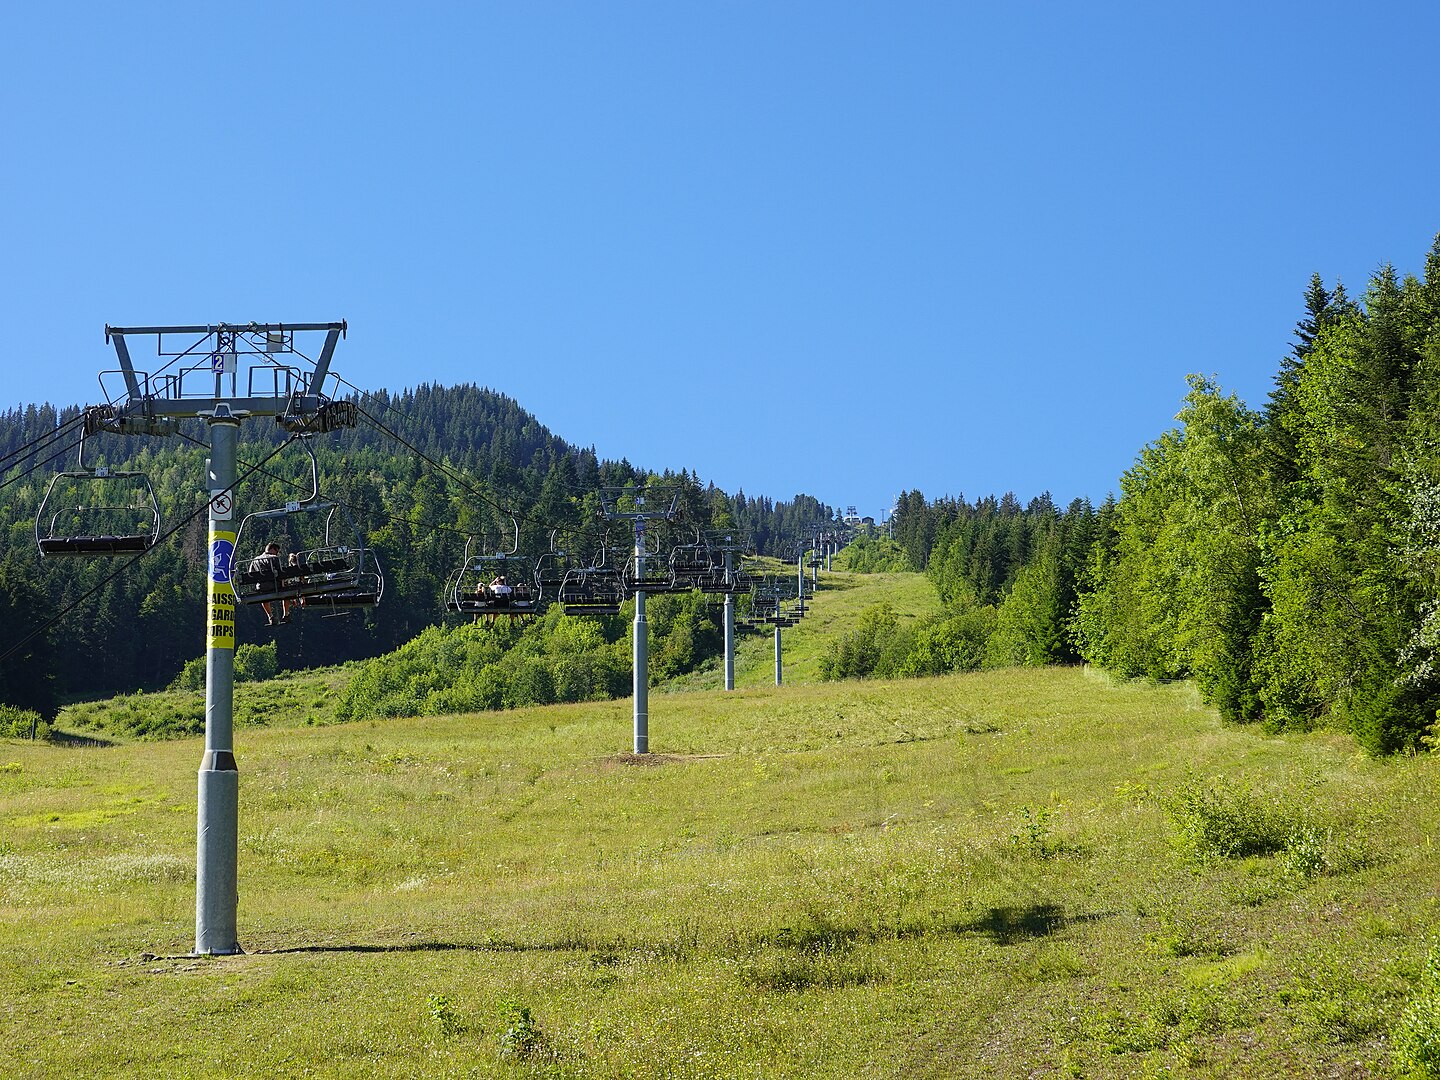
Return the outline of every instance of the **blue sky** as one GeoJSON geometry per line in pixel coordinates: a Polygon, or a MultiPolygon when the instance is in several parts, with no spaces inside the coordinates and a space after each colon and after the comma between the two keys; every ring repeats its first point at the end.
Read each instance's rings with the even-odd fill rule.
{"type": "Polygon", "coordinates": [[[650,467],[692,468],[724,488],[787,498],[800,490],[878,517],[898,491],[1104,497],[1145,444],[1172,423],[1190,371],[1212,373],[1253,405],[1262,404],[1314,270],[1358,293],[1381,262],[1416,272],[1440,223],[1433,73],[1440,4],[864,3],[811,2],[187,4],[11,5],[0,18],[0,351],[5,403],[98,401],[97,370],[113,366],[102,326],[224,321],[350,321],[334,368],[364,388],[476,382],[511,395],[562,438],[650,467]]]}

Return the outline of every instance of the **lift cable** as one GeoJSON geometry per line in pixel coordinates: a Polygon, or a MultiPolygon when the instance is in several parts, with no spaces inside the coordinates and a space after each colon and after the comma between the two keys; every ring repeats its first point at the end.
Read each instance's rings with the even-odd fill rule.
{"type": "Polygon", "coordinates": [[[570,534],[575,531],[575,526],[559,525],[545,521],[501,504],[488,494],[474,486],[464,474],[454,467],[434,460],[399,434],[384,424],[364,409],[357,406],[359,414],[367,420],[377,430],[393,439],[444,476],[461,486],[465,491],[500,513],[513,519],[536,525],[547,531],[570,534]]]}
{"type": "Polygon", "coordinates": [[[83,437],[64,446],[61,449],[38,461],[29,468],[18,472],[14,475],[0,482],[0,489],[18,481],[26,478],[41,468],[60,458],[69,456],[83,441],[83,437]]]}
{"type": "MultiPolygon", "coordinates": [[[[357,515],[362,515],[368,520],[378,517],[390,523],[414,526],[418,524],[427,530],[450,533],[457,536],[470,537],[472,533],[446,524],[427,522],[417,523],[408,518],[404,518],[383,512],[376,512],[335,497],[333,493],[327,491],[326,496],[327,501],[334,503],[357,515]]],[[[258,465],[252,465],[238,458],[237,463],[249,470],[245,478],[258,474],[298,490],[303,487],[302,481],[282,476],[258,465]]],[[[177,432],[180,437],[208,449],[208,444],[184,432],[177,432]]]]}
{"type": "Polygon", "coordinates": [[[59,438],[66,429],[84,421],[85,415],[83,411],[74,417],[41,434],[31,441],[0,457],[0,469],[5,468],[12,459],[23,456],[28,453],[39,452],[42,448],[41,444],[47,443],[59,438]]]}
{"type": "MultiPolygon", "coordinates": [[[[439,473],[454,481],[470,494],[499,512],[516,520],[535,525],[548,532],[571,536],[578,532],[579,527],[574,525],[559,525],[500,504],[489,495],[473,486],[468,478],[452,466],[437,462],[377,418],[357,403],[357,411],[378,431],[388,436],[434,468],[439,473]]],[[[331,377],[339,384],[348,388],[360,397],[373,401],[407,421],[409,417],[392,403],[355,385],[332,371],[331,377]]],[[[596,489],[578,490],[571,488],[566,494],[572,497],[582,496],[596,489]]]]}

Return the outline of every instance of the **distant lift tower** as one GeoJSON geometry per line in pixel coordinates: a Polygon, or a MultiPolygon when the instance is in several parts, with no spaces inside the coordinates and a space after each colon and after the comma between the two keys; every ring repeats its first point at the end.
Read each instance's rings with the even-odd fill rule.
{"type": "Polygon", "coordinates": [[[648,754],[648,628],[646,618],[646,592],[642,585],[646,580],[646,522],[656,520],[668,520],[673,517],[678,505],[678,494],[663,495],[643,487],[605,489],[601,492],[602,512],[607,520],[630,520],[634,527],[634,568],[630,579],[637,584],[633,591],[636,603],[633,633],[634,754],[648,754]]]}
{"type": "Polygon", "coordinates": [[[238,430],[246,419],[269,418],[292,434],[323,432],[356,424],[355,403],[330,400],[323,392],[334,350],[347,329],[344,321],[328,323],[223,324],[186,326],[105,327],[106,340],[115,348],[120,370],[101,373],[115,431],[157,432],[168,421],[201,418],[209,427],[207,606],[205,748],[198,774],[196,936],[196,955],[241,953],[237,932],[238,773],[233,746],[233,691],[235,636],[235,496],[238,430]],[[158,368],[154,373],[135,370],[128,342],[140,337],[155,338],[158,368]],[[313,360],[296,347],[316,334],[325,336],[313,360]],[[106,376],[120,376],[117,394],[111,395],[106,376]]]}
{"type": "Polygon", "coordinates": [[[725,587],[723,613],[724,659],[724,688],[728,691],[735,690],[735,597],[739,584],[734,558],[735,554],[747,550],[745,545],[736,543],[733,537],[728,535],[713,545],[713,549],[724,553],[724,579],[725,587]]]}

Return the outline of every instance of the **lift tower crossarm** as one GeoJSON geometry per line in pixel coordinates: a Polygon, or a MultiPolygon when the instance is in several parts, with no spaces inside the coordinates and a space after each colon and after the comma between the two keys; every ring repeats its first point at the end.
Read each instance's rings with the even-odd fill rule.
{"type": "Polygon", "coordinates": [[[329,326],[327,335],[310,382],[309,391],[309,396],[319,398],[337,342],[344,329],[343,321],[339,326],[329,326]]]}
{"type": "Polygon", "coordinates": [[[343,334],[347,328],[346,320],[336,322],[316,323],[267,323],[191,325],[137,327],[114,327],[107,324],[105,330],[107,344],[115,336],[173,334],[209,334],[218,332],[233,333],[250,333],[296,331],[337,331],[343,334]]]}
{"type": "MultiPolygon", "coordinates": [[[[353,418],[332,418],[317,428],[309,425],[301,417],[316,417],[333,404],[321,393],[338,340],[347,334],[347,321],[333,322],[217,324],[105,327],[106,341],[114,345],[128,400],[115,406],[118,413],[127,415],[143,409],[144,415],[183,419],[207,416],[216,400],[228,400],[233,412],[256,416],[279,416],[291,430],[327,430],[335,426],[354,426],[353,418]],[[127,336],[197,336],[202,340],[214,337],[217,348],[223,350],[227,341],[231,355],[262,352],[253,342],[237,350],[242,338],[269,334],[287,342],[297,332],[326,332],[326,337],[312,371],[303,373],[294,368],[262,364],[251,368],[251,383],[246,394],[221,394],[218,382],[204,393],[194,393],[191,377],[198,374],[197,369],[183,369],[177,374],[155,376],[136,372],[130,353],[127,336]],[[271,372],[275,386],[255,385],[255,372],[271,372]]],[[[202,358],[207,354],[193,346],[178,355],[202,358]]]]}

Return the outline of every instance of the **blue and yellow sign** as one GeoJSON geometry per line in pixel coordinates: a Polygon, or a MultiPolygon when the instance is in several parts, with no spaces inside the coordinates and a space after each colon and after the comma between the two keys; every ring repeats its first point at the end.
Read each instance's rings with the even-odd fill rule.
{"type": "Polygon", "coordinates": [[[210,534],[210,579],[208,605],[209,649],[235,649],[235,595],[231,579],[236,533],[214,530],[210,534]]]}

